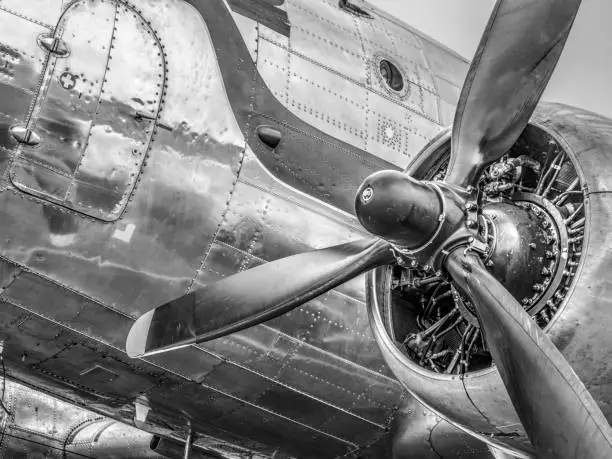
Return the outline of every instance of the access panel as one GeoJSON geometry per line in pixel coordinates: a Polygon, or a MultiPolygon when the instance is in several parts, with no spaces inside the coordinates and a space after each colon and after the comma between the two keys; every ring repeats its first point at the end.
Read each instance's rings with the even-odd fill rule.
{"type": "Polygon", "coordinates": [[[112,221],[119,217],[133,191],[146,158],[161,106],[165,81],[165,63],[162,47],[153,29],[134,8],[118,0],[81,0],[74,3],[63,13],[53,33],[39,35],[37,43],[49,53],[35,103],[22,129],[29,135],[26,142],[22,141],[11,170],[11,181],[20,190],[98,219],[112,221]]]}

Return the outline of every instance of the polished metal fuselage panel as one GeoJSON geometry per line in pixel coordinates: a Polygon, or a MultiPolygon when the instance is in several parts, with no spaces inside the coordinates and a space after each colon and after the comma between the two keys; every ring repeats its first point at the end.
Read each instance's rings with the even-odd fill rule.
{"type": "Polygon", "coordinates": [[[422,407],[406,409],[409,399],[383,362],[369,328],[362,276],[286,315],[259,326],[205,344],[133,362],[123,352],[126,334],[136,316],[205,283],[276,258],[363,237],[351,208],[356,181],[382,167],[405,168],[429,138],[449,124],[467,64],[429,40],[373,12],[373,19],[358,18],[338,8],[336,2],[268,1],[87,0],[27,2],[0,0],[0,318],[9,373],[62,397],[148,430],[185,436],[188,418],[199,433],[270,456],[278,450],[300,457],[335,457],[349,453],[375,458],[388,452],[391,426],[400,421],[416,431],[414,443],[427,439],[441,420],[422,407]],[[395,61],[405,72],[408,90],[399,95],[387,89],[376,73],[380,57],[395,61]],[[281,127],[282,137],[276,154],[260,142],[254,130],[264,124],[281,127]],[[49,53],[38,44],[41,35],[61,39],[70,51],[66,57],[49,53]],[[18,125],[40,137],[38,146],[20,144],[10,133],[18,125]],[[138,399],[150,408],[146,417],[136,421],[138,399]]]}

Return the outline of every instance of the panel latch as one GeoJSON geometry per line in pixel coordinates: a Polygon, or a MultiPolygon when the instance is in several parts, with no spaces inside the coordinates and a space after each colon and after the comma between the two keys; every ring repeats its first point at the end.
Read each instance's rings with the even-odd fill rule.
{"type": "Polygon", "coordinates": [[[25,126],[21,125],[17,125],[10,128],[10,132],[17,142],[24,145],[31,146],[35,146],[39,144],[41,140],[39,135],[25,126]]]}
{"type": "Polygon", "coordinates": [[[40,35],[37,40],[39,46],[49,53],[54,55],[58,57],[66,57],[69,53],[69,49],[65,41],[61,38],[48,35],[40,35]]]}

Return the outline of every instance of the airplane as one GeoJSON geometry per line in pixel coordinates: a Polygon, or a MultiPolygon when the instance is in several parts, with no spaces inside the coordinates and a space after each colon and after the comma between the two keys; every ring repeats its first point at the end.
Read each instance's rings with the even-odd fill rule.
{"type": "Polygon", "coordinates": [[[0,0],[0,331],[2,454],[8,457],[405,458],[612,458],[609,308],[610,180],[604,169],[612,154],[612,120],[576,107],[539,102],[579,10],[580,0],[497,0],[472,63],[418,31],[361,0],[0,0]]]}

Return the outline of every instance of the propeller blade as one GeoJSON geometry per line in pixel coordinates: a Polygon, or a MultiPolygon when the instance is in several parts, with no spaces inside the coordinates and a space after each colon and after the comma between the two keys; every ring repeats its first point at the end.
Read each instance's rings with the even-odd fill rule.
{"type": "Polygon", "coordinates": [[[538,458],[573,459],[579,458],[600,459],[612,457],[612,429],[589,392],[561,353],[509,292],[486,270],[479,257],[461,249],[453,252],[446,258],[446,267],[455,282],[474,303],[487,344],[519,417],[538,453],[538,458]]]}
{"type": "Polygon", "coordinates": [[[582,0],[498,0],[495,6],[472,62],[461,93],[455,116],[451,141],[452,151],[446,182],[464,187],[472,185],[483,167],[492,162],[501,158],[516,141],[526,126],[545,88],[556,65],[582,0]]]}
{"type": "Polygon", "coordinates": [[[255,325],[285,313],[326,292],[360,274],[380,265],[390,263],[395,259],[391,247],[387,242],[377,239],[366,239],[295,255],[258,266],[212,283],[145,313],[135,321],[129,333],[126,344],[126,352],[131,357],[141,357],[220,337],[255,325]]]}

